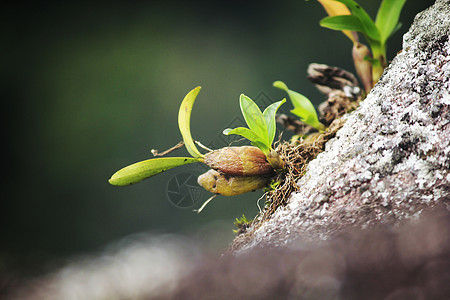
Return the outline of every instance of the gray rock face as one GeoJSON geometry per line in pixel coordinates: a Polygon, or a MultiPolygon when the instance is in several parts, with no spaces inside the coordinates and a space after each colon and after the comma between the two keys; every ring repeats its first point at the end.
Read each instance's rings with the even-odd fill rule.
{"type": "Polygon", "coordinates": [[[345,227],[350,225],[362,228],[385,224],[397,225],[403,220],[417,217],[428,208],[442,205],[442,209],[450,210],[450,10],[450,1],[438,0],[433,6],[416,16],[414,23],[404,37],[403,50],[394,59],[379,82],[357,110],[347,116],[346,123],[334,139],[328,142],[325,151],[309,164],[307,173],[299,181],[300,191],[292,195],[287,206],[278,210],[270,220],[256,230],[250,228],[245,237],[239,237],[239,252],[259,245],[279,246],[289,244],[300,239],[310,241],[324,240],[338,233],[345,227]]]}

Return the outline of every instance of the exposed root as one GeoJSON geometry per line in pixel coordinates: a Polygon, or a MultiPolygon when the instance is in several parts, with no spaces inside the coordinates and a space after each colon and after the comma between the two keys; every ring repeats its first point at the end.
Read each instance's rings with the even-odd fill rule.
{"type": "Polygon", "coordinates": [[[284,114],[277,114],[276,117],[276,122],[284,127],[286,130],[294,132],[294,134],[299,135],[307,135],[316,132],[318,130],[311,126],[300,121],[298,118],[284,114]]]}
{"type": "Polygon", "coordinates": [[[214,194],[214,195],[210,197],[210,198],[205,201],[199,209],[195,209],[192,211],[199,213],[197,214],[201,213],[201,211],[205,208],[208,203],[214,199],[217,195],[218,194],[214,194]]]}
{"type": "Polygon", "coordinates": [[[347,113],[354,110],[358,107],[360,98],[350,98],[346,96],[344,91],[334,90],[328,94],[328,99],[319,106],[319,110],[320,116],[319,121],[323,123],[324,125],[329,126],[333,121],[347,113]]]}
{"type": "Polygon", "coordinates": [[[256,228],[269,219],[279,206],[285,206],[292,192],[299,190],[297,183],[300,178],[305,174],[308,163],[314,159],[319,153],[323,151],[326,142],[335,136],[336,132],[343,126],[344,122],[342,119],[337,119],[332,124],[324,133],[318,133],[306,140],[301,140],[295,143],[284,141],[277,146],[276,150],[285,162],[286,166],[283,171],[276,175],[271,185],[272,189],[266,192],[266,203],[264,211],[255,218],[252,225],[256,228]]]}

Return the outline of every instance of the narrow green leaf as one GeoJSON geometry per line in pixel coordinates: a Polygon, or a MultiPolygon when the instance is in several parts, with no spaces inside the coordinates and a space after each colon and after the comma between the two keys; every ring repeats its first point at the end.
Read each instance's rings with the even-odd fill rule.
{"type": "Polygon", "coordinates": [[[349,8],[353,15],[359,18],[363,26],[365,35],[371,39],[378,41],[380,41],[380,34],[377,28],[377,27],[373,21],[364,9],[357,3],[353,0],[335,0],[344,4],[349,8]]]}
{"type": "Polygon", "coordinates": [[[190,128],[190,120],[192,108],[196,98],[201,88],[200,86],[195,88],[188,93],[183,100],[179,110],[178,119],[178,123],[180,131],[182,135],[185,146],[188,152],[194,157],[198,158],[205,156],[200,153],[196,147],[191,135],[190,128]]]}
{"type": "Polygon", "coordinates": [[[267,128],[269,141],[269,145],[271,146],[273,142],[275,136],[276,130],[276,121],[275,119],[276,113],[280,106],[286,102],[286,98],[282,100],[274,103],[269,106],[264,110],[263,115],[265,119],[266,125],[267,123],[267,128]]]}
{"type": "Polygon", "coordinates": [[[267,126],[263,115],[259,108],[253,100],[241,93],[240,100],[240,108],[245,120],[251,131],[256,135],[264,142],[268,145],[268,137],[267,126]]]}
{"type": "Polygon", "coordinates": [[[375,23],[380,33],[381,38],[380,39],[381,44],[384,44],[387,40],[392,34],[397,26],[401,11],[406,1],[407,0],[383,0],[378,10],[375,23]]]}
{"type": "MultiPolygon", "coordinates": [[[[342,3],[336,1],[330,0],[318,0],[318,1],[323,7],[329,16],[351,15],[351,13],[347,6],[342,3]]],[[[356,33],[356,32],[346,30],[341,31],[354,43],[358,42],[358,37],[356,33]]]]}
{"type": "Polygon", "coordinates": [[[325,126],[321,123],[320,123],[316,114],[312,115],[307,111],[301,107],[298,107],[291,110],[291,114],[292,113],[300,117],[301,121],[319,130],[324,130],[325,126]]]}
{"type": "Polygon", "coordinates": [[[123,168],[118,171],[109,179],[109,183],[116,186],[123,186],[133,184],[155,175],[172,168],[179,166],[202,161],[203,160],[199,158],[181,157],[168,157],[166,158],[156,158],[138,162],[123,168]]]}
{"type": "Polygon", "coordinates": [[[280,81],[275,81],[273,84],[274,87],[281,89],[287,92],[288,96],[289,96],[294,107],[295,108],[300,107],[307,111],[311,114],[316,114],[315,108],[309,99],[303,95],[297,92],[290,90],[284,82],[280,81]]]}
{"type": "Polygon", "coordinates": [[[280,81],[273,82],[273,86],[283,90],[287,92],[293,104],[294,109],[290,111],[300,117],[301,121],[312,126],[317,129],[322,130],[324,129],[324,125],[319,122],[317,114],[315,109],[311,102],[308,98],[301,94],[294,91],[290,90],[284,82],[280,81]]]}
{"type": "Polygon", "coordinates": [[[269,156],[271,145],[268,145],[260,141],[254,141],[250,143],[252,144],[252,145],[259,148],[264,154],[267,158],[268,154],[269,156]]]}
{"type": "Polygon", "coordinates": [[[256,135],[253,131],[247,128],[243,127],[236,127],[238,128],[231,129],[229,128],[224,130],[223,133],[223,134],[228,135],[232,134],[239,135],[251,141],[251,142],[260,140],[260,137],[256,135]]]}
{"type": "Polygon", "coordinates": [[[353,15],[341,15],[339,16],[325,17],[320,21],[320,25],[323,27],[335,30],[340,30],[338,31],[344,30],[357,31],[363,33],[365,33],[364,28],[359,18],[353,15]]]}
{"type": "Polygon", "coordinates": [[[234,134],[239,135],[249,140],[249,142],[250,140],[252,145],[258,147],[266,156],[270,151],[270,146],[272,145],[267,145],[265,141],[263,140],[258,136],[251,130],[247,128],[243,127],[236,127],[238,128],[230,129],[230,128],[223,130],[223,134],[227,135],[234,134]]]}

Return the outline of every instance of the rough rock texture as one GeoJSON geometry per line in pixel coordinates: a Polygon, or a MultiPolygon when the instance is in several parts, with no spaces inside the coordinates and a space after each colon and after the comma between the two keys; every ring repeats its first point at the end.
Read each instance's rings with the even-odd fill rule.
{"type": "Polygon", "coordinates": [[[306,175],[299,180],[300,191],[292,195],[288,205],[278,210],[271,219],[257,229],[250,228],[248,232],[236,239],[233,246],[238,252],[260,245],[286,245],[298,240],[309,241],[325,240],[338,233],[345,227],[352,225],[363,228],[384,224],[398,225],[404,219],[416,218],[427,208],[442,204],[442,209],[450,210],[450,1],[438,0],[432,7],[417,15],[408,33],[404,36],[403,51],[396,56],[379,82],[357,110],[347,116],[346,124],[326,146],[326,150],[310,163],[306,175]]]}

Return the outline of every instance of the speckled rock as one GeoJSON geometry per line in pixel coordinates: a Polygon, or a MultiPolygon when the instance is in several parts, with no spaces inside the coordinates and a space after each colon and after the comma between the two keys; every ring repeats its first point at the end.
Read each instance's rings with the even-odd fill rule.
{"type": "Polygon", "coordinates": [[[429,208],[441,205],[444,210],[450,208],[450,1],[438,0],[433,6],[416,16],[414,23],[403,39],[403,51],[396,56],[378,83],[356,111],[346,116],[346,123],[334,139],[328,142],[325,151],[309,164],[306,174],[299,180],[300,192],[292,194],[287,206],[278,210],[271,219],[255,230],[250,228],[246,234],[236,238],[233,247],[239,251],[262,245],[277,246],[289,244],[299,240],[314,241],[326,240],[349,226],[363,228],[386,224],[397,225],[406,219],[416,218],[429,208]]]}

